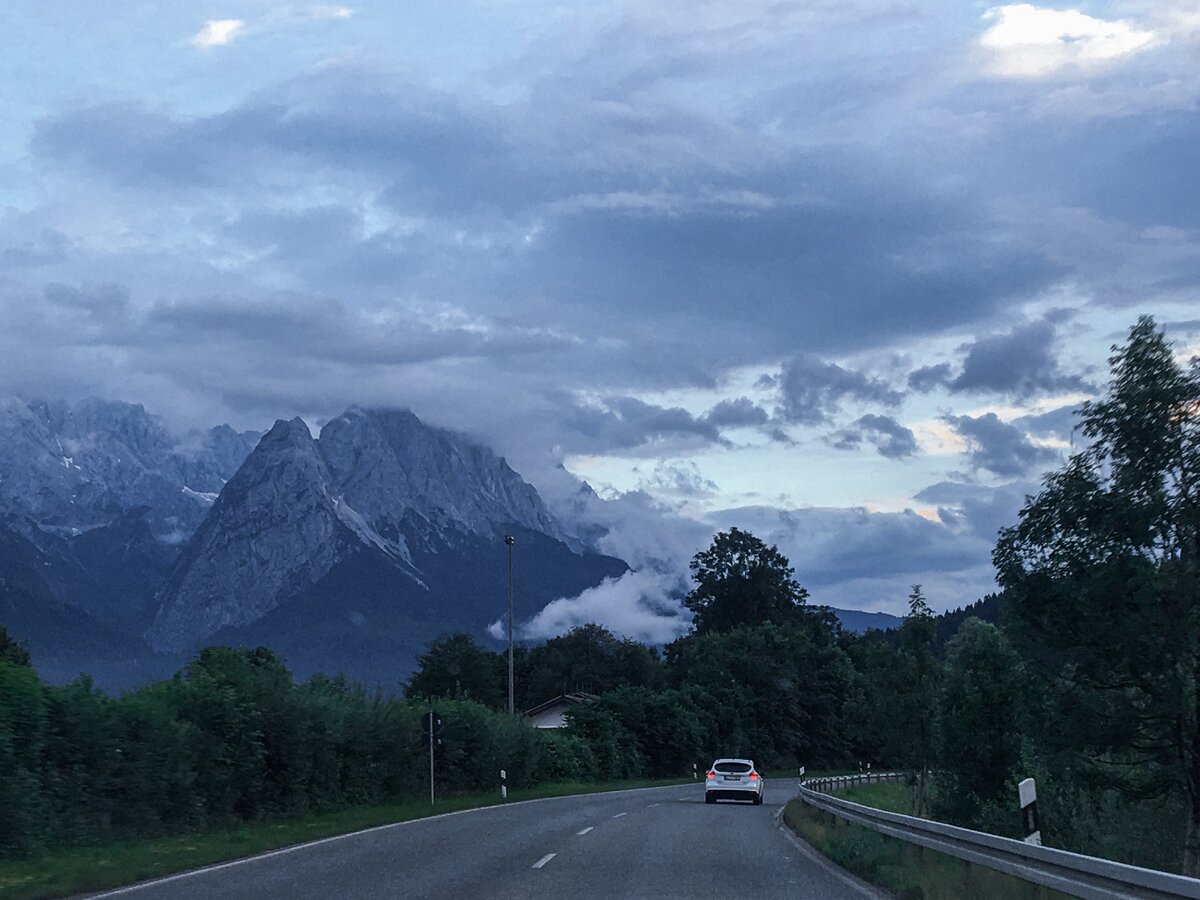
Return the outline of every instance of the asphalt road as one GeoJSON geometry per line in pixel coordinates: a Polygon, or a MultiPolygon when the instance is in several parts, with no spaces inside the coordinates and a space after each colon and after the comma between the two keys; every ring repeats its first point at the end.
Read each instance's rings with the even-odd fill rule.
{"type": "Polygon", "coordinates": [[[848,898],[878,897],[784,833],[775,823],[781,804],[794,795],[793,784],[768,783],[764,805],[724,802],[706,806],[701,785],[647,789],[534,801],[413,821],[322,841],[92,896],[148,900],[171,898],[284,898],[288,900],[330,900],[334,898],[407,898],[559,900],[565,898],[848,898]]]}

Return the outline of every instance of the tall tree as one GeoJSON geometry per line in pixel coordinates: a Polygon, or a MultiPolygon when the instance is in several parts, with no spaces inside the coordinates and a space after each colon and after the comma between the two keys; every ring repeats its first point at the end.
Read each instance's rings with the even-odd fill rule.
{"type": "Polygon", "coordinates": [[[697,586],[684,598],[687,608],[692,611],[695,630],[699,634],[727,631],[742,626],[774,622],[780,624],[795,623],[802,617],[808,593],[795,579],[788,559],[774,546],[769,546],[752,534],[735,527],[716,535],[710,548],[695,555],[689,565],[697,586]]]}
{"type": "Polygon", "coordinates": [[[750,756],[769,765],[802,763],[811,767],[843,763],[846,755],[844,708],[855,676],[848,656],[836,643],[814,640],[806,627],[767,622],[756,626],[743,626],[726,632],[685,636],[665,647],[671,683],[681,690],[697,690],[707,708],[721,711],[714,717],[709,746],[720,754],[750,756]]]}
{"type": "Polygon", "coordinates": [[[1068,723],[1091,771],[1131,797],[1158,797],[1181,791],[1188,809],[1182,868],[1187,875],[1200,875],[1200,613],[1196,571],[1200,556],[1200,372],[1194,360],[1190,374],[1176,360],[1171,346],[1149,317],[1142,317],[1110,358],[1111,378],[1105,398],[1082,406],[1082,431],[1092,443],[1046,479],[1041,493],[1027,501],[1018,524],[1003,531],[993,554],[1001,584],[1011,593],[1013,626],[1060,691],[1061,709],[1079,711],[1068,723]]]}
{"type": "Polygon", "coordinates": [[[936,808],[946,820],[976,828],[982,805],[1001,801],[1019,763],[1027,682],[1022,662],[1003,632],[997,626],[969,617],[949,644],[937,703],[937,750],[939,775],[936,808]]]}
{"type": "Polygon", "coordinates": [[[519,659],[519,684],[523,703],[527,708],[565,693],[584,691],[599,694],[624,686],[654,686],[661,674],[661,663],[657,651],[628,638],[620,638],[599,624],[589,623],[572,628],[565,634],[549,639],[542,645],[530,649],[524,657],[519,659]]]}
{"type": "Polygon", "coordinates": [[[501,655],[481,647],[469,633],[458,632],[441,637],[431,643],[426,652],[417,657],[418,669],[411,678],[406,689],[406,695],[411,698],[471,699],[496,709],[503,708],[507,703],[505,661],[501,655]]]}
{"type": "Polygon", "coordinates": [[[924,815],[926,805],[928,773],[934,750],[934,722],[936,695],[941,673],[933,652],[933,646],[936,635],[936,621],[923,595],[920,584],[913,584],[909,597],[909,613],[900,629],[901,648],[906,658],[909,689],[902,694],[907,713],[907,724],[910,735],[907,747],[910,762],[918,771],[918,782],[914,800],[914,815],[924,815]]]}
{"type": "Polygon", "coordinates": [[[917,784],[913,796],[913,815],[924,815],[927,801],[928,773],[933,761],[935,748],[934,724],[937,694],[941,671],[933,651],[937,622],[923,595],[920,584],[912,585],[908,601],[909,611],[896,635],[894,653],[876,654],[877,671],[871,673],[869,679],[873,695],[870,699],[875,708],[872,715],[882,720],[881,751],[889,761],[916,772],[917,784]]]}

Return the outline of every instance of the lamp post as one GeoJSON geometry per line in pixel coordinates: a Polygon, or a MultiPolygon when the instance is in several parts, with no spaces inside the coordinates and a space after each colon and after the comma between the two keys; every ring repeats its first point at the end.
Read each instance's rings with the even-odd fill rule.
{"type": "Polygon", "coordinates": [[[513,547],[515,540],[514,535],[506,535],[504,541],[508,548],[508,714],[514,714],[514,658],[513,635],[513,547]]]}

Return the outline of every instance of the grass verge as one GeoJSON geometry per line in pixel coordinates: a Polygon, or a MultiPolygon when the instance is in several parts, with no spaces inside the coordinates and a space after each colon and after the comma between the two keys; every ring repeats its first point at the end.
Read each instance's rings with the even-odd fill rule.
{"type": "MultiPolygon", "coordinates": [[[[412,820],[453,811],[499,805],[503,802],[494,794],[448,797],[431,807],[427,800],[385,806],[355,807],[303,818],[251,823],[225,830],[62,850],[23,860],[0,861],[0,898],[7,900],[35,900],[103,890],[249,856],[287,846],[382,825],[412,820]]],[[[644,787],[693,783],[689,780],[643,780],[602,783],[561,783],[510,792],[508,802],[644,787]]]]}
{"type": "Polygon", "coordinates": [[[857,785],[837,791],[836,796],[857,803],[879,809],[908,815],[912,814],[913,788],[902,782],[882,782],[874,784],[857,785]]]}
{"type": "MultiPolygon", "coordinates": [[[[1066,900],[1066,895],[978,865],[877,833],[805,804],[801,799],[794,799],[784,809],[784,820],[800,837],[840,866],[906,900],[958,900],[969,897],[985,897],[993,900],[1066,900]]],[[[866,804],[866,800],[847,795],[848,799],[866,804]]]]}

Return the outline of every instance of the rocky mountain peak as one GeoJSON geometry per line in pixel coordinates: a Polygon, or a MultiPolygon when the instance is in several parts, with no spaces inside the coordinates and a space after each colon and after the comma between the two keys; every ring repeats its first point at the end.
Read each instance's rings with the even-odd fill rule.
{"type": "Polygon", "coordinates": [[[521,528],[565,543],[561,529],[534,489],[490,450],[459,435],[423,424],[410,410],[352,408],[327,423],[316,440],[302,419],[276,421],[228,484],[188,546],[161,597],[161,608],[147,636],[156,647],[177,650],[222,628],[246,625],[311,588],[342,562],[363,552],[395,569],[395,576],[421,591],[428,590],[413,554],[437,555],[472,542],[491,542],[497,534],[521,528]]]}
{"type": "Polygon", "coordinates": [[[157,649],[177,650],[228,625],[242,625],[256,620],[290,593],[312,584],[331,567],[339,554],[343,528],[329,490],[330,474],[303,419],[278,420],[234,475],[187,546],[160,599],[162,604],[147,637],[157,649]]]}
{"type": "Polygon", "coordinates": [[[407,516],[415,515],[440,528],[447,527],[483,535],[515,524],[561,538],[561,529],[543,505],[535,490],[489,449],[452,432],[423,424],[411,411],[400,409],[365,409],[353,407],[324,426],[319,439],[320,449],[338,483],[338,493],[378,528],[397,527],[407,516]]]}
{"type": "Polygon", "coordinates": [[[71,536],[106,524],[130,510],[143,509],[157,539],[175,544],[193,533],[215,496],[248,454],[257,434],[226,431],[177,436],[140,405],[88,398],[75,403],[31,401],[10,398],[0,403],[0,439],[7,450],[0,458],[0,511],[28,518],[43,529],[71,536]]]}

